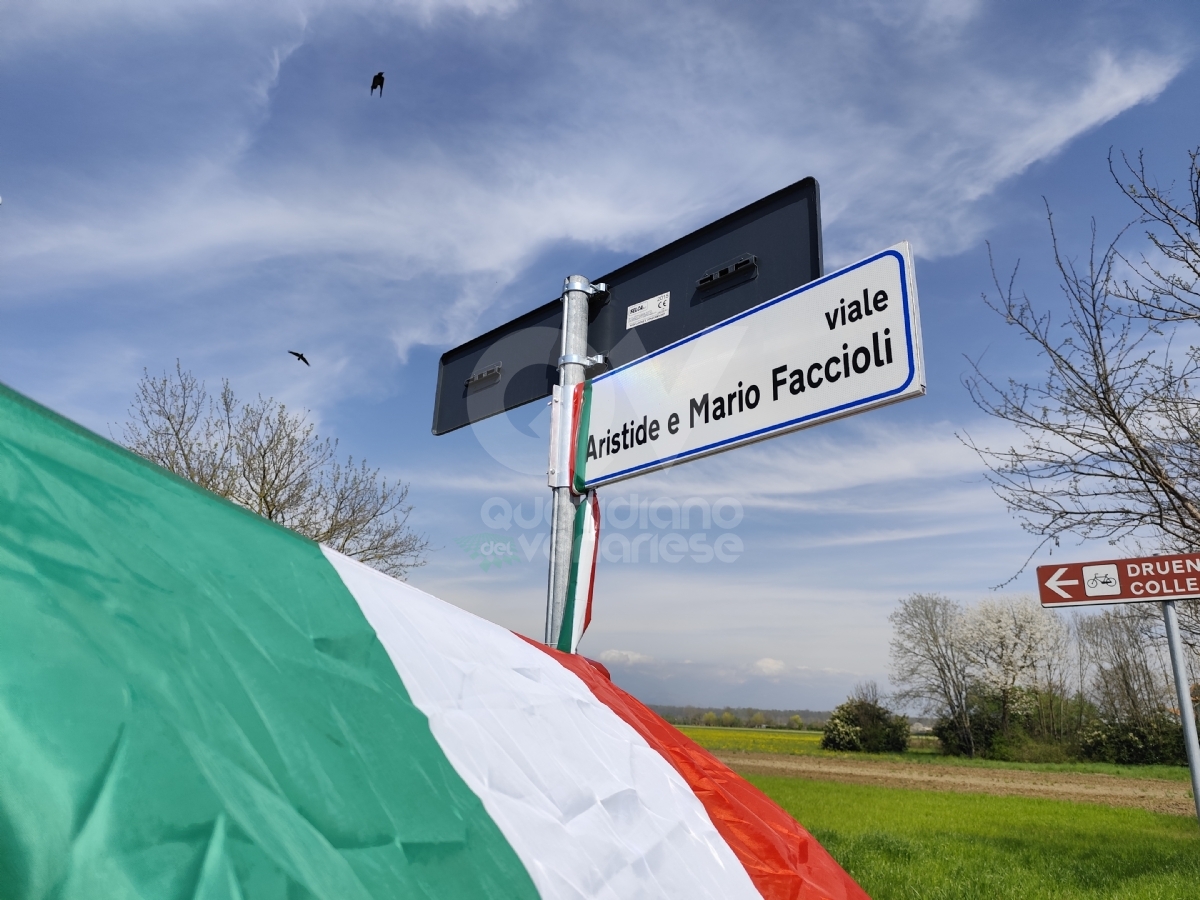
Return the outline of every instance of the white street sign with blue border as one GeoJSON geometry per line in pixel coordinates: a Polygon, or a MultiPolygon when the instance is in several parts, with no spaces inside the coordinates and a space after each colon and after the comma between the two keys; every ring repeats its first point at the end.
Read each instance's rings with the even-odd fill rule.
{"type": "Polygon", "coordinates": [[[915,279],[910,245],[905,242],[780,296],[592,380],[577,440],[575,486],[591,488],[926,393],[915,279]]]}

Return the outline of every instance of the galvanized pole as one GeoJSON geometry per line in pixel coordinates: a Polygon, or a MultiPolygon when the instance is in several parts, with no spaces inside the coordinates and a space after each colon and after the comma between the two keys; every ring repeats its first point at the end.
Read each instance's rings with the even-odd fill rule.
{"type": "Polygon", "coordinates": [[[1175,600],[1165,600],[1162,605],[1175,684],[1177,692],[1185,746],[1189,765],[1193,797],[1196,808],[1198,821],[1200,821],[1200,744],[1198,744],[1195,718],[1186,671],[1183,648],[1179,633],[1175,600]]]}
{"type": "Polygon", "coordinates": [[[554,397],[548,482],[553,492],[545,643],[554,646],[560,633],[569,579],[574,517],[579,498],[573,495],[570,488],[570,454],[572,421],[572,403],[574,387],[583,381],[587,359],[587,343],[589,296],[604,288],[603,284],[594,286],[583,276],[574,275],[565,279],[563,294],[563,323],[561,353],[559,360],[559,385],[554,397]]]}

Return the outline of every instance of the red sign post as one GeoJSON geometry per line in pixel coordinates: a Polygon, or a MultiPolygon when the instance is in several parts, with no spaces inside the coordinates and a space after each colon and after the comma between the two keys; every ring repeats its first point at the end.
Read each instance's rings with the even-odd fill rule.
{"type": "Polygon", "coordinates": [[[1190,553],[1037,567],[1037,579],[1041,604],[1044,608],[1152,601],[1161,602],[1168,641],[1197,815],[1200,821],[1200,749],[1177,621],[1175,601],[1179,599],[1200,599],[1200,553],[1190,553]]]}

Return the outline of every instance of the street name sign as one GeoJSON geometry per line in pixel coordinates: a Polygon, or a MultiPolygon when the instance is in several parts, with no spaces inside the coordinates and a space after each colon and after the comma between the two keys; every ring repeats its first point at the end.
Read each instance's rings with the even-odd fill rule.
{"type": "Polygon", "coordinates": [[[1187,599],[1200,599],[1200,553],[1193,553],[1079,563],[1038,566],[1037,573],[1040,600],[1043,607],[1057,607],[1187,599]]]}
{"type": "Polygon", "coordinates": [[[826,277],[785,292],[766,302],[592,379],[585,387],[576,445],[573,482],[578,491],[591,488],[926,393],[912,252],[906,241],[826,277]]]}
{"type": "MultiPolygon", "coordinates": [[[[823,275],[818,183],[808,177],[736,211],[595,280],[607,286],[607,293],[597,295],[589,306],[588,355],[604,357],[601,368],[621,366],[823,275]]],[[[562,302],[556,299],[443,354],[439,363],[432,431],[439,435],[550,395],[557,380],[558,358],[561,352],[562,302]]]]}

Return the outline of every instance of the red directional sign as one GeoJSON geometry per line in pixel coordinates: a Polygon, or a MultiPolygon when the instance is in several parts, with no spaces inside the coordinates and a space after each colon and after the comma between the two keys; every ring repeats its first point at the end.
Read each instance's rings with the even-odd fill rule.
{"type": "Polygon", "coordinates": [[[1200,599],[1200,553],[1195,553],[1079,563],[1038,566],[1037,576],[1041,605],[1047,607],[1090,605],[1182,599],[1200,599]]]}

